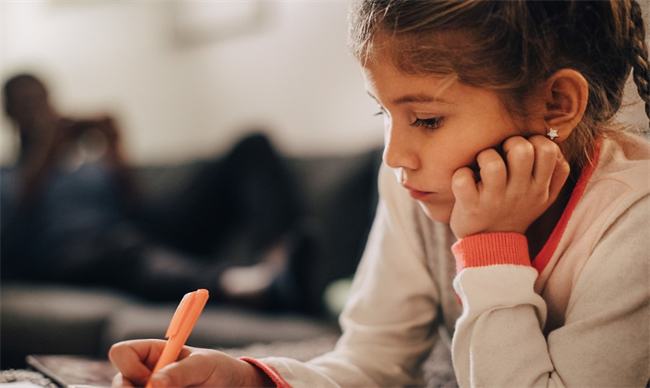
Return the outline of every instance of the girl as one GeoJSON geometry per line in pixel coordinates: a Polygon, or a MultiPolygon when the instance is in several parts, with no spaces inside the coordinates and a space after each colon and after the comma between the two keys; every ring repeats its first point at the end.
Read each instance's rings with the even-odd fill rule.
{"type": "MultiPolygon", "coordinates": [[[[351,19],[351,47],[362,67],[369,93],[377,102],[385,124],[384,164],[379,179],[381,199],[377,217],[341,323],[344,333],[333,352],[305,363],[282,358],[236,360],[216,351],[185,348],[180,360],[150,378],[154,386],[396,387],[422,385],[420,367],[436,340],[450,334],[453,365],[460,386],[644,386],[650,376],[650,335],[648,229],[650,210],[650,143],[619,128],[611,121],[621,105],[624,85],[632,67],[639,92],[650,116],[647,49],[640,6],[634,1],[450,1],[362,0],[354,6],[351,19]]],[[[109,356],[121,372],[114,385],[144,385],[164,343],[159,340],[123,342],[114,346],[109,356]]]]}

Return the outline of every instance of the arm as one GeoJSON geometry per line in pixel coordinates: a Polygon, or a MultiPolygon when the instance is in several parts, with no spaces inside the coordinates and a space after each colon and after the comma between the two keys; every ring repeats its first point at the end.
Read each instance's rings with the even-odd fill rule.
{"type": "Polygon", "coordinates": [[[20,169],[20,178],[18,184],[18,192],[17,194],[19,209],[28,208],[39,200],[44,187],[52,173],[61,154],[69,143],[75,136],[68,121],[57,118],[43,123],[44,129],[42,129],[40,139],[24,150],[25,154],[20,156],[25,160],[20,169]]]}
{"type": "Polygon", "coordinates": [[[128,170],[127,163],[124,151],[121,132],[114,119],[110,117],[107,117],[89,122],[90,126],[94,127],[104,135],[107,141],[107,146],[106,161],[110,172],[114,177],[118,185],[124,203],[128,211],[132,212],[136,212],[140,205],[140,196],[131,175],[128,170]]]}
{"type": "MultiPolygon", "coordinates": [[[[185,376],[196,375],[195,370],[202,369],[202,375],[211,376],[209,380],[201,380],[202,386],[243,386],[232,382],[249,381],[261,370],[266,372],[267,383],[272,378],[276,387],[338,387],[407,386],[422,385],[420,366],[430,352],[435,341],[438,294],[428,271],[422,249],[418,241],[416,226],[412,219],[413,211],[420,211],[409,198],[403,202],[405,192],[401,191],[391,171],[383,167],[380,177],[380,189],[382,197],[366,250],[353,284],[352,296],[341,318],[344,333],[334,351],[306,363],[285,358],[247,359],[249,368],[243,368],[241,362],[213,351],[200,351],[200,357],[187,356],[180,362],[171,364],[159,373],[185,376]],[[240,372],[245,377],[236,377],[240,372]]],[[[145,341],[143,347],[147,348],[137,353],[133,343],[121,343],[114,346],[110,358],[121,372],[116,379],[114,386],[139,384],[155,362],[158,356],[148,350],[152,341],[145,341]]],[[[170,386],[200,385],[193,381],[176,379],[170,386]]]]}
{"type": "Polygon", "coordinates": [[[72,144],[77,141],[86,133],[91,130],[97,131],[106,140],[106,149],[105,160],[109,171],[113,176],[118,184],[121,193],[126,205],[130,208],[137,206],[137,198],[133,183],[128,172],[122,147],[120,131],[111,117],[104,117],[96,119],[75,120],[60,118],[52,122],[42,130],[41,139],[26,151],[25,162],[22,168],[20,185],[18,194],[20,205],[31,205],[38,201],[48,180],[60,159],[70,153],[72,144]]]}
{"type": "Polygon", "coordinates": [[[226,354],[215,350],[194,348],[186,346],[182,349],[177,362],[173,363],[162,369],[152,377],[151,372],[165,347],[166,341],[160,340],[136,340],[122,342],[113,346],[109,353],[109,358],[120,372],[113,378],[112,387],[143,387],[149,382],[153,388],[172,387],[271,387],[275,386],[269,377],[251,364],[231,357],[226,354]]]}
{"type": "Polygon", "coordinates": [[[646,196],[628,209],[610,225],[607,232],[594,249],[573,290],[566,314],[565,325],[551,332],[546,339],[542,333],[545,314],[545,303],[533,290],[535,270],[517,261],[481,267],[469,267],[460,271],[453,285],[463,301],[464,313],[458,322],[453,345],[453,359],[460,386],[608,386],[644,386],[650,376],[650,319],[648,277],[650,266],[647,257],[647,216],[650,209],[650,197],[646,196]]]}

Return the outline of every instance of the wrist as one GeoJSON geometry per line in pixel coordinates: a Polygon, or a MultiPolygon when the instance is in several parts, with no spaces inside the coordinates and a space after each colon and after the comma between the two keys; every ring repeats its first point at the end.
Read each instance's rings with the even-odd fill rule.
{"type": "Polygon", "coordinates": [[[248,366],[247,369],[248,370],[246,374],[249,378],[246,383],[242,386],[248,387],[271,388],[275,388],[276,386],[275,382],[271,378],[264,370],[257,366],[253,364],[246,361],[242,361],[248,366]]]}
{"type": "Polygon", "coordinates": [[[527,239],[523,234],[512,232],[502,232],[500,233],[484,233],[472,235],[466,237],[458,240],[452,247],[452,251],[456,261],[458,273],[466,268],[508,264],[530,266],[531,264],[528,249],[527,239]]]}

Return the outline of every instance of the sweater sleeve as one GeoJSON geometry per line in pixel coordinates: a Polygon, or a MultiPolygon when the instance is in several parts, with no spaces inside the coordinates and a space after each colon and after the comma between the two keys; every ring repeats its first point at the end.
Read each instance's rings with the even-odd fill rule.
{"type": "Polygon", "coordinates": [[[423,386],[421,365],[430,353],[437,334],[435,323],[437,316],[438,292],[427,269],[424,255],[413,218],[412,210],[418,210],[409,198],[405,201],[393,175],[385,166],[380,173],[380,202],[377,215],[370,234],[367,246],[352,286],[351,296],[340,318],[343,334],[332,352],[305,363],[285,358],[268,358],[259,360],[258,367],[269,370],[269,374],[282,379],[277,386],[310,387],[324,387],[423,386]]]}
{"type": "Polygon", "coordinates": [[[545,301],[532,290],[537,274],[517,253],[501,254],[499,241],[511,247],[524,236],[504,236],[476,235],[475,241],[459,242],[453,247],[460,269],[453,285],[463,304],[463,313],[457,324],[452,349],[454,367],[461,387],[480,386],[518,387],[539,386],[623,387],[644,386],[650,376],[650,283],[650,269],[648,255],[650,200],[647,196],[614,218],[594,248],[573,289],[565,316],[565,324],[545,337],[542,332],[546,313],[545,301]],[[482,244],[484,249],[474,249],[482,244]]]}

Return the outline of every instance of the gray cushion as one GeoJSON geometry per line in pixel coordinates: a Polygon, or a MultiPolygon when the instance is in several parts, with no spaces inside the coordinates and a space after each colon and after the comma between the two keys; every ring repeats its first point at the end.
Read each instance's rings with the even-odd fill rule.
{"type": "MultiPolygon", "coordinates": [[[[251,343],[281,341],[298,341],[338,333],[338,326],[320,320],[308,318],[302,315],[280,314],[265,314],[248,310],[208,305],[201,315],[187,342],[189,346],[216,348],[247,346],[251,343]]],[[[163,338],[175,310],[176,305],[162,305],[133,304],[122,307],[111,315],[103,341],[102,348],[107,349],[112,344],[119,341],[140,338],[163,338]]]]}
{"type": "Polygon", "coordinates": [[[27,354],[36,353],[86,354],[100,356],[97,352],[99,339],[107,323],[107,318],[116,310],[128,303],[129,299],[122,294],[101,289],[61,286],[57,285],[17,284],[4,283],[0,295],[2,310],[0,317],[2,332],[0,347],[2,351],[3,364],[10,361],[5,359],[23,360],[27,354]]]}

